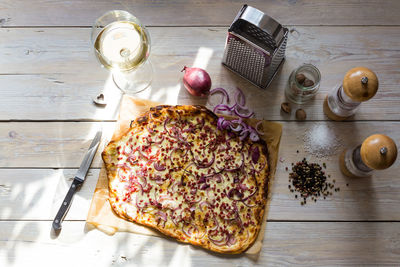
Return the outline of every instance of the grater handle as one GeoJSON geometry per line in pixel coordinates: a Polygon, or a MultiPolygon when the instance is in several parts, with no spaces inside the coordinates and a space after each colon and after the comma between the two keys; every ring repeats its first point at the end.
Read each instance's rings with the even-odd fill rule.
{"type": "Polygon", "coordinates": [[[242,8],[238,13],[230,28],[229,27],[229,32],[234,31],[236,24],[241,20],[251,24],[263,31],[272,37],[272,38],[275,43],[276,48],[280,42],[283,38],[285,34],[285,29],[282,25],[272,18],[266,14],[259,10],[253,7],[249,6],[245,4],[242,8]]]}
{"type": "Polygon", "coordinates": [[[244,4],[241,9],[237,14],[232,23],[230,26],[230,29],[229,27],[228,32],[231,32],[233,27],[234,27],[234,25],[239,19],[242,15],[244,11],[245,11],[248,6],[247,4],[244,4]]]}

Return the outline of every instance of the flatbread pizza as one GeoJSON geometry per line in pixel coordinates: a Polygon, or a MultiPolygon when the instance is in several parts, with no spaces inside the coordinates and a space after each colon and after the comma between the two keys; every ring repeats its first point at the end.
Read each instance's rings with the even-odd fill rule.
{"type": "Polygon", "coordinates": [[[269,170],[267,145],[263,140],[254,142],[247,138],[242,141],[233,131],[217,129],[217,117],[214,113],[202,106],[156,106],[133,121],[129,130],[118,139],[110,142],[103,151],[102,156],[105,163],[109,182],[109,201],[115,213],[124,219],[153,228],[182,242],[194,244],[216,252],[234,254],[242,252],[251,246],[259,233],[267,198],[269,170]]]}

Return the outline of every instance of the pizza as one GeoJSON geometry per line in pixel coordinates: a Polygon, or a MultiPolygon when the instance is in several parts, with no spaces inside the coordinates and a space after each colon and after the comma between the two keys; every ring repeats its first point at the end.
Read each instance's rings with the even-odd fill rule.
{"type": "Polygon", "coordinates": [[[109,184],[109,200],[113,210],[120,217],[155,229],[182,242],[189,243],[217,252],[234,254],[245,251],[255,240],[260,230],[267,198],[269,169],[267,147],[264,141],[253,142],[249,139],[241,140],[233,131],[217,129],[218,116],[203,106],[156,106],[132,121],[129,130],[119,138],[110,142],[102,153],[107,172],[109,184]]]}

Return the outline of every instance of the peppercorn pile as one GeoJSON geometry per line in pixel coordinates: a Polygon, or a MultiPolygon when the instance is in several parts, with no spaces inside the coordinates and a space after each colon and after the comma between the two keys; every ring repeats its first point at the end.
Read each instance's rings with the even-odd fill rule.
{"type": "MultiPolygon", "coordinates": [[[[323,196],[324,200],[328,195],[332,195],[332,190],[336,191],[334,192],[340,191],[340,188],[334,188],[335,179],[332,183],[328,182],[325,173],[320,165],[316,163],[308,163],[305,157],[303,160],[294,164],[292,162],[292,171],[289,175],[289,181],[292,185],[289,184],[288,188],[289,188],[291,192],[295,191],[299,193],[302,200],[301,205],[307,204],[307,199],[311,198],[312,201],[316,202],[318,197],[323,196]]],[[[322,167],[326,168],[325,162],[322,167]]],[[[298,198],[297,193],[294,198],[298,198]]]]}

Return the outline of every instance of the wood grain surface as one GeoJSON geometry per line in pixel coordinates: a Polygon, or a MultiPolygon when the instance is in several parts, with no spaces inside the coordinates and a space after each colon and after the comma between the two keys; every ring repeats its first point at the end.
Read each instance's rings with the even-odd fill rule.
{"type": "MultiPolygon", "coordinates": [[[[400,47],[400,32],[397,27],[292,27],[286,54],[286,61],[282,69],[270,87],[266,89],[259,89],[233,74],[220,64],[222,58],[227,28],[198,28],[194,27],[174,28],[157,27],[149,29],[153,39],[153,46],[151,59],[155,68],[154,80],[151,88],[138,95],[140,97],[171,104],[192,104],[206,104],[210,107],[218,101],[194,98],[190,96],[182,86],[182,67],[194,65],[205,68],[211,75],[214,87],[224,87],[233,95],[236,85],[243,89],[257,117],[272,120],[293,120],[295,116],[286,116],[280,112],[280,104],[285,101],[284,90],[289,76],[292,70],[303,63],[312,63],[320,69],[322,76],[320,92],[312,102],[303,105],[310,120],[326,120],[322,107],[325,95],[342,81],[345,73],[351,68],[357,66],[367,66],[377,73],[380,84],[379,90],[375,97],[362,105],[358,113],[349,120],[399,120],[398,107],[399,100],[398,87],[400,80],[398,68],[399,60],[397,47],[400,47]]],[[[37,29],[0,29],[0,38],[9,40],[0,44],[0,82],[3,86],[0,101],[0,120],[115,120],[120,92],[110,82],[109,73],[100,67],[92,52],[89,40],[90,30],[78,28],[61,28],[37,29]],[[112,98],[111,104],[104,108],[96,107],[91,100],[103,87],[107,89],[112,98]]]]}
{"type": "MultiPolygon", "coordinates": [[[[75,168],[79,167],[83,157],[97,129],[103,129],[102,141],[91,166],[98,168],[103,164],[100,155],[103,145],[109,141],[115,125],[114,122],[9,122],[0,124],[0,167],[15,168],[21,167],[46,168],[75,168]]],[[[303,137],[313,126],[318,125],[329,127],[340,140],[342,149],[360,144],[367,137],[377,132],[382,132],[391,137],[396,143],[400,143],[400,123],[395,121],[379,122],[349,122],[313,121],[299,122],[282,122],[283,128],[280,150],[280,156],[292,162],[305,155],[303,137]],[[297,154],[297,150],[302,153],[297,154]]],[[[384,171],[395,174],[397,170],[393,167],[384,171]]],[[[337,160],[339,153],[334,156],[325,160],[329,161],[337,160]]]]}
{"type": "MultiPolygon", "coordinates": [[[[246,3],[258,8],[290,28],[285,64],[267,90],[259,89],[228,71],[221,64],[227,30],[243,3],[239,1],[181,0],[166,1],[126,0],[113,1],[99,0],[50,1],[38,0],[0,1],[0,266],[275,266],[364,266],[398,266],[400,262],[400,165],[399,160],[389,169],[375,172],[372,177],[361,179],[346,178],[339,170],[338,155],[342,150],[359,144],[372,133],[385,133],[400,145],[400,15],[400,1],[394,0],[321,0],[251,0],[246,3]],[[210,73],[214,87],[224,87],[233,95],[237,86],[244,90],[248,106],[255,111],[256,118],[278,121],[284,125],[277,169],[262,252],[255,258],[221,256],[168,239],[124,233],[108,236],[84,224],[102,162],[98,154],[110,138],[118,115],[121,94],[113,84],[109,72],[101,68],[93,55],[90,39],[91,25],[98,16],[111,9],[129,10],[148,26],[152,42],[151,60],[156,71],[152,86],[137,97],[169,104],[201,104],[211,108],[219,102],[219,95],[206,98],[192,98],[182,86],[182,66],[203,67],[210,73]],[[322,104],[326,94],[341,82],[346,71],[357,66],[365,66],[377,72],[380,86],[377,96],[362,105],[356,115],[345,122],[331,122],[323,113],[322,104]],[[303,158],[322,164],[327,163],[326,172],[341,190],[326,198],[303,206],[287,186],[291,164],[303,158]],[[280,105],[285,100],[284,89],[291,71],[302,63],[312,63],[320,69],[322,76],[320,91],[313,101],[301,106],[307,113],[307,122],[296,122],[293,111],[290,115],[281,112],[280,105]],[[75,197],[59,235],[51,231],[51,223],[95,133],[98,128],[103,128],[102,142],[86,181],[75,197]],[[303,136],[315,127],[328,126],[337,137],[340,144],[333,155],[321,158],[311,155],[303,136]],[[96,107],[90,99],[103,89],[110,103],[104,108],[96,107]]],[[[300,106],[293,105],[292,111],[300,106]]]]}
{"type": "MultiPolygon", "coordinates": [[[[400,189],[398,173],[400,163],[396,162],[390,169],[378,171],[370,178],[358,179],[347,178],[340,173],[338,162],[338,156],[342,150],[355,146],[378,129],[391,137],[398,143],[400,142],[400,122],[283,122],[283,132],[277,169],[268,219],[290,221],[400,221],[400,197],[398,193],[400,189]],[[331,176],[328,180],[341,188],[341,192],[336,192],[325,200],[320,198],[317,203],[309,203],[304,207],[300,205],[300,200],[295,198],[295,194],[288,190],[288,180],[291,164],[304,158],[320,164],[327,163],[326,173],[331,176]],[[341,144],[334,155],[321,158],[306,153],[309,148],[303,144],[304,135],[316,126],[331,127],[341,144]]],[[[0,219],[49,220],[54,216],[71,182],[75,169],[65,170],[65,168],[78,168],[96,130],[103,126],[103,141],[91,167],[100,168],[102,163],[99,153],[113,131],[114,123],[66,122],[18,122],[18,123],[0,123],[0,142],[0,166],[7,169],[0,169],[0,187],[3,191],[0,213],[0,219]],[[51,171],[47,168],[62,168],[51,171]],[[29,204],[20,206],[20,202],[29,204]],[[47,204],[51,204],[51,210],[47,204]]],[[[67,218],[85,220],[97,179],[98,170],[93,170],[81,191],[67,218]]]]}
{"type": "MultiPolygon", "coordinates": [[[[328,181],[336,180],[335,186],[342,188],[340,192],[333,192],[334,194],[326,199],[320,198],[315,204],[309,200],[306,206],[300,206],[300,200],[294,197],[295,193],[291,193],[288,188],[288,173],[285,169],[285,165],[290,165],[288,158],[286,163],[280,164],[277,172],[274,185],[272,189],[273,194],[267,219],[271,221],[400,221],[400,208],[398,204],[400,201],[398,175],[392,171],[386,171],[378,176],[361,179],[350,179],[343,176],[340,172],[336,161],[328,162],[327,171],[331,176],[328,181]]],[[[0,220],[52,220],[57,212],[77,170],[77,169],[28,169],[4,169],[0,170],[1,179],[0,184],[0,220]]],[[[72,205],[65,220],[85,220],[90,206],[90,201],[93,195],[97,181],[99,169],[94,169],[89,172],[86,181],[75,197],[72,205]]]]}
{"type": "Polygon", "coordinates": [[[168,26],[181,26],[194,25],[198,26],[211,25],[229,25],[244,3],[248,4],[266,12],[281,23],[287,25],[400,25],[400,20],[398,14],[400,7],[399,1],[391,0],[360,1],[356,0],[285,0],[281,1],[277,0],[251,0],[244,2],[223,0],[219,1],[207,0],[199,1],[195,0],[151,1],[141,0],[131,1],[127,0],[113,1],[102,0],[96,1],[83,0],[67,1],[54,0],[48,1],[43,0],[15,1],[8,0],[0,4],[0,23],[4,26],[91,26],[95,19],[107,11],[119,9],[130,11],[141,19],[145,25],[168,26]]]}
{"type": "Polygon", "coordinates": [[[264,245],[258,258],[236,257],[219,255],[187,245],[180,244],[175,241],[165,238],[136,235],[128,233],[117,233],[113,236],[108,236],[96,230],[91,230],[82,222],[64,222],[62,231],[58,237],[51,230],[51,222],[35,221],[22,221],[18,222],[0,222],[1,246],[8,250],[0,250],[0,265],[5,266],[116,266],[265,266],[324,266],[351,265],[355,266],[368,265],[375,266],[379,265],[396,266],[400,260],[400,223],[346,222],[290,222],[268,223],[266,228],[264,245]]]}
{"type": "MultiPolygon", "coordinates": [[[[0,169],[0,200],[0,220],[53,220],[75,176],[77,169],[35,169],[26,168],[22,169],[0,169]]],[[[85,220],[88,212],[100,169],[92,169],[89,172],[84,183],[74,197],[71,207],[65,219],[68,220],[85,220]]]]}

